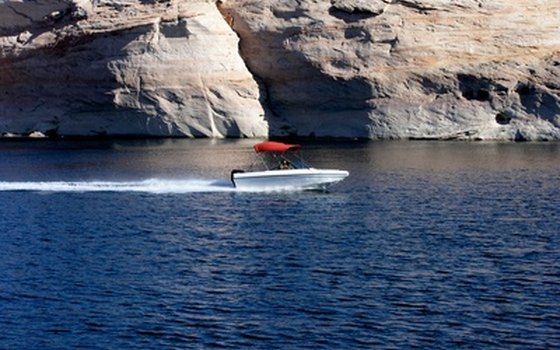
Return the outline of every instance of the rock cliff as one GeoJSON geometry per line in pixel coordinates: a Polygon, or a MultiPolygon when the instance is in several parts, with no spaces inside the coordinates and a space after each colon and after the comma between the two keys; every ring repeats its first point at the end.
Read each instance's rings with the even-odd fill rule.
{"type": "Polygon", "coordinates": [[[68,1],[0,1],[0,61],[0,132],[22,134],[38,131],[47,135],[128,135],[222,137],[264,136],[268,131],[259,97],[259,88],[238,52],[238,38],[220,14],[214,2],[194,1],[68,1]]]}
{"type": "Polygon", "coordinates": [[[560,139],[560,4],[557,0],[312,0],[134,1],[130,0],[20,1],[0,0],[0,133],[28,134],[36,130],[48,135],[134,135],[214,137],[315,136],[386,138],[543,140],[560,139]]]}

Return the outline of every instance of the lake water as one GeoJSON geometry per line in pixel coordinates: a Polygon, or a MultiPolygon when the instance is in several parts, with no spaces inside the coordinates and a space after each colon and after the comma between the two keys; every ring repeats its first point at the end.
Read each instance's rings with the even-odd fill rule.
{"type": "Polygon", "coordinates": [[[325,142],[304,144],[305,158],[316,167],[349,169],[351,176],[327,193],[238,193],[228,184],[229,170],[251,164],[253,140],[229,141],[189,140],[129,141],[8,141],[0,143],[0,252],[0,349],[176,349],[181,348],[338,349],[401,349],[406,348],[531,349],[560,348],[560,143],[325,142]]]}

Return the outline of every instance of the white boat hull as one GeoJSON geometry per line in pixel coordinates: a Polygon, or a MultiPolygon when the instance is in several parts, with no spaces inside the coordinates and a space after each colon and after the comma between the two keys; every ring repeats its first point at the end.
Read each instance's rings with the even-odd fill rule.
{"type": "Polygon", "coordinates": [[[348,171],[341,170],[321,169],[308,168],[308,169],[273,170],[250,172],[240,172],[232,174],[232,180],[236,188],[241,190],[258,191],[277,191],[310,190],[325,190],[330,186],[341,181],[349,175],[348,171]]]}

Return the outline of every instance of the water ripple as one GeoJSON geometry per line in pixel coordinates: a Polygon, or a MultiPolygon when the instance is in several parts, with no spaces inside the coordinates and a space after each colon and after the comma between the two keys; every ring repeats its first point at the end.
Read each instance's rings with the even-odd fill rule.
{"type": "MultiPolygon", "coordinates": [[[[467,151],[457,160],[454,152],[435,170],[413,159],[401,167],[372,149],[356,148],[332,162],[350,169],[354,176],[332,193],[237,193],[233,191],[98,191],[0,191],[3,204],[0,215],[2,256],[0,268],[0,348],[91,349],[261,348],[266,349],[355,349],[448,348],[521,349],[560,348],[560,242],[557,209],[560,205],[556,162],[542,163],[537,171],[515,172],[512,165],[492,166],[499,159],[486,160],[484,168],[472,159],[467,151]]],[[[441,148],[422,145],[444,156],[441,148]]],[[[417,148],[400,146],[413,153],[417,148]]],[[[538,161],[540,151],[530,158],[538,161]]]]}

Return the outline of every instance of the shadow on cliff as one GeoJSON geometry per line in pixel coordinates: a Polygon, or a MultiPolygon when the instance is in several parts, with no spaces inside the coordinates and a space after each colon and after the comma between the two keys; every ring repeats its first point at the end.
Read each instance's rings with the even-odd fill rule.
{"type": "Polygon", "coordinates": [[[560,128],[560,96],[530,83],[520,83],[515,87],[515,92],[519,94],[521,104],[527,113],[535,115],[553,124],[555,127],[560,128]]]}
{"type": "MultiPolygon", "coordinates": [[[[369,102],[375,94],[371,82],[359,77],[349,79],[337,78],[322,71],[321,67],[313,63],[313,57],[307,57],[305,53],[285,47],[282,43],[288,38],[297,41],[300,35],[308,35],[303,28],[293,27],[280,32],[261,31],[257,33],[252,32],[253,37],[240,39],[240,52],[248,67],[260,85],[262,91],[261,101],[266,110],[265,118],[269,125],[269,136],[324,137],[369,137],[368,128],[372,108],[369,102]]],[[[331,64],[343,64],[338,61],[331,64]]]]}
{"type": "MultiPolygon", "coordinates": [[[[112,92],[122,86],[110,65],[115,62],[125,63],[127,54],[126,45],[143,33],[151,29],[151,25],[146,27],[92,35],[63,36],[52,45],[28,51],[24,54],[13,57],[5,57],[0,68],[0,111],[3,118],[0,131],[25,135],[37,130],[51,137],[56,137],[74,134],[105,136],[109,132],[112,123],[136,113],[115,107],[112,92]],[[114,40],[116,35],[125,35],[128,39],[114,40]]],[[[132,117],[128,120],[138,119],[139,126],[145,118],[132,117]]],[[[124,135],[126,128],[121,128],[124,135]]]]}

